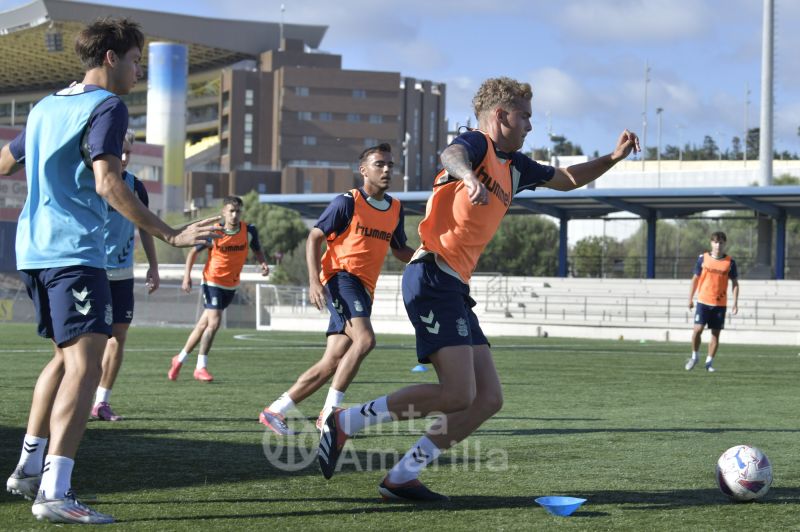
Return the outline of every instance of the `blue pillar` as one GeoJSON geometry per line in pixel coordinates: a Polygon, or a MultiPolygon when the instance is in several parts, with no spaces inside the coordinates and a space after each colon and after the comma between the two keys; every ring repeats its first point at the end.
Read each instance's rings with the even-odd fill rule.
{"type": "Polygon", "coordinates": [[[775,278],[782,281],[785,277],[785,257],[786,235],[786,212],[782,212],[776,219],[777,223],[776,228],[776,239],[775,262],[775,278]]]}
{"type": "Polygon", "coordinates": [[[646,277],[649,279],[655,279],[655,265],[656,243],[656,223],[657,219],[654,212],[647,217],[647,236],[646,251],[647,255],[646,260],[646,277]]]}
{"type": "Polygon", "coordinates": [[[568,271],[568,222],[569,218],[565,216],[560,217],[559,230],[558,270],[558,276],[563,278],[567,277],[568,271]]]}

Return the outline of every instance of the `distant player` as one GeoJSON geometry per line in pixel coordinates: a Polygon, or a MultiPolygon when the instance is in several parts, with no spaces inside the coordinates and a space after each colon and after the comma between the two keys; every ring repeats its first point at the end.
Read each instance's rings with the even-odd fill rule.
{"type": "MultiPolygon", "coordinates": [[[[106,345],[102,366],[103,372],[95,396],[95,402],[90,416],[95,420],[108,421],[119,421],[123,417],[114,413],[109,404],[113,386],[123,361],[125,343],[128,329],[133,318],[134,302],[134,285],[133,272],[134,224],[110,207],[104,230],[107,260],[106,271],[109,280],[113,310],[112,336],[106,345]]],[[[129,129],[125,136],[121,161],[123,172],[123,179],[146,208],[149,204],[149,198],[143,183],[127,170],[135,137],[134,131],[129,129]]],[[[158,289],[160,282],[156,251],[153,237],[140,228],[139,235],[149,266],[146,276],[146,285],[150,293],[158,289]]]]}
{"type": "Polygon", "coordinates": [[[268,275],[269,269],[262,251],[256,227],[241,221],[242,199],[235,196],[228,196],[223,199],[222,217],[225,223],[222,229],[223,236],[213,241],[195,246],[189,253],[186,260],[182,288],[188,294],[192,287],[191,272],[198,253],[208,249],[208,255],[203,272],[201,286],[204,304],[204,311],[181,352],[173,357],[168,374],[169,380],[176,381],[181,368],[188,356],[196,346],[200,345],[194,377],[197,381],[212,382],[214,378],[207,369],[208,357],[215,335],[221,324],[222,314],[232,301],[240,282],[240,275],[248,256],[248,248],[252,250],[264,276],[268,275]]]}
{"type": "Polygon", "coordinates": [[[362,362],[376,344],[370,318],[375,288],[388,248],[399,261],[408,262],[414,251],[406,245],[403,210],[400,202],[386,193],[390,185],[393,163],[390,144],[381,144],[364,150],[359,159],[359,169],[363,179],[363,186],[336,197],[321,215],[308,237],[306,255],[309,277],[309,300],[320,310],[327,305],[330,312],[326,349],[321,359],[299,377],[293,386],[260,413],[260,422],[280,435],[293,434],[285,422],[285,412],[318,390],[333,376],[326,400],[317,422],[318,429],[330,410],[341,405],[347,388],[355,377],[362,362]],[[322,245],[327,239],[327,249],[322,256],[322,245]]]}
{"type": "Polygon", "coordinates": [[[101,377],[101,363],[107,342],[112,333],[113,314],[108,280],[103,229],[108,205],[149,233],[175,246],[189,246],[216,237],[217,216],[177,230],[168,226],[139,202],[122,178],[122,147],[128,123],[128,110],[118,95],[128,94],[141,76],[140,62],[144,37],[137,24],[125,19],[100,19],[80,30],[74,48],[86,71],[83,81],[45,97],[29,112],[26,130],[0,151],[0,174],[9,175],[24,161],[28,193],[18,221],[16,240],[16,264],[35,307],[38,334],[52,340],[56,347],[54,357],[43,369],[36,384],[20,461],[7,482],[7,491],[35,499],[31,511],[37,519],[64,523],[97,524],[114,522],[112,517],[98,512],[77,501],[70,486],[74,459],[91,411],[92,398],[101,377]]]}
{"type": "Polygon", "coordinates": [[[565,191],[577,188],[594,180],[639,147],[636,135],[626,130],[620,135],[613,153],[566,169],[541,166],[520,152],[526,136],[531,130],[531,86],[508,78],[485,80],[472,101],[480,130],[465,132],[443,151],[441,158],[444,170],[437,175],[424,218],[419,227],[421,246],[403,273],[403,296],[407,312],[416,330],[417,356],[419,363],[433,363],[440,383],[410,386],[352,408],[335,410],[326,418],[319,445],[319,461],[324,477],[331,478],[345,441],[368,426],[388,421],[444,413],[388,473],[379,486],[379,492],[384,498],[418,502],[447,500],[446,496],[431,491],[418,480],[419,473],[442,452],[464,439],[501,408],[503,400],[501,387],[488,342],[471,307],[475,305],[469,294],[469,281],[483,250],[496,232],[516,193],[523,189],[542,186],[565,191]]]}
{"type": "Polygon", "coordinates": [[[688,305],[691,310],[694,306],[694,296],[697,292],[697,300],[692,337],[692,353],[685,365],[686,370],[692,370],[698,362],[698,353],[701,343],[701,337],[704,327],[708,326],[711,332],[711,338],[705,363],[705,369],[709,372],[714,372],[713,362],[719,345],[719,337],[725,321],[727,306],[727,291],[729,280],[732,286],[733,299],[732,314],[736,315],[738,311],[739,284],[736,263],[725,251],[727,237],[724,232],[713,232],[710,238],[710,251],[700,255],[694,268],[688,305]]]}

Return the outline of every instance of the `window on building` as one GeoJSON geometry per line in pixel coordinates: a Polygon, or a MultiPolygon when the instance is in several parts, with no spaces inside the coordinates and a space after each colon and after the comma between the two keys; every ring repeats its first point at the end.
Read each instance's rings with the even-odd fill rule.
{"type": "Polygon", "coordinates": [[[303,145],[310,146],[315,146],[317,143],[317,138],[314,136],[303,136],[302,139],[303,145]]]}
{"type": "Polygon", "coordinates": [[[356,113],[348,113],[347,116],[347,121],[352,123],[361,121],[361,117],[360,114],[356,113]]]}
{"type": "Polygon", "coordinates": [[[435,139],[436,125],[436,117],[435,112],[431,111],[430,113],[429,134],[429,143],[433,143],[435,139]]]}
{"type": "Polygon", "coordinates": [[[303,97],[305,97],[309,96],[309,88],[307,87],[302,86],[298,86],[296,87],[295,88],[295,95],[303,97]]]}
{"type": "Polygon", "coordinates": [[[244,102],[245,106],[250,106],[254,105],[254,90],[250,89],[246,89],[245,91],[245,95],[244,102]]]}
{"type": "Polygon", "coordinates": [[[364,147],[367,148],[378,145],[380,143],[378,139],[374,138],[365,138],[364,141],[364,147]]]}
{"type": "Polygon", "coordinates": [[[353,89],[352,94],[353,98],[356,99],[366,99],[367,95],[366,94],[366,90],[362,89],[353,89]]]}
{"type": "Polygon", "coordinates": [[[372,124],[379,124],[383,123],[383,116],[379,114],[370,114],[369,117],[369,122],[372,124]]]}
{"type": "Polygon", "coordinates": [[[298,111],[298,119],[302,121],[308,121],[312,120],[312,113],[309,111],[298,111]]]}
{"type": "Polygon", "coordinates": [[[265,183],[258,183],[257,187],[258,193],[263,194],[267,192],[267,188],[265,183]]]}
{"type": "Polygon", "coordinates": [[[243,146],[243,152],[246,154],[252,154],[253,152],[253,143],[252,134],[248,134],[250,133],[244,135],[243,146]]]}
{"type": "Polygon", "coordinates": [[[319,115],[319,120],[322,121],[332,121],[333,117],[332,118],[332,113],[328,112],[320,112],[319,115]]]}
{"type": "Polygon", "coordinates": [[[247,112],[244,116],[244,132],[247,133],[252,133],[253,129],[253,115],[247,112]]]}
{"type": "Polygon", "coordinates": [[[313,192],[313,180],[309,177],[305,177],[304,175],[303,182],[303,192],[304,194],[308,194],[313,192]]]}
{"type": "Polygon", "coordinates": [[[242,165],[242,169],[247,170],[253,169],[252,168],[252,162],[248,161],[244,161],[242,165]]]}

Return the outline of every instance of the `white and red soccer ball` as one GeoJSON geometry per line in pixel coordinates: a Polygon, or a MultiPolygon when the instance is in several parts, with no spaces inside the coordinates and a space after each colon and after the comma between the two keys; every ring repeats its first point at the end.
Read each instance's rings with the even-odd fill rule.
{"type": "Polygon", "coordinates": [[[716,479],[720,490],[731,499],[738,501],[746,501],[758,499],[766,494],[769,490],[773,479],[772,474],[772,467],[766,455],[757,448],[745,445],[737,445],[726,450],[719,458],[716,468],[716,479]]]}

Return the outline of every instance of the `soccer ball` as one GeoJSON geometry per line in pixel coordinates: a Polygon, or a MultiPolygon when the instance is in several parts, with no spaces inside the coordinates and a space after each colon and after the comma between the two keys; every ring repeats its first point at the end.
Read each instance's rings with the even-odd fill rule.
{"type": "Polygon", "coordinates": [[[758,499],[768,492],[773,479],[772,474],[772,467],[766,455],[757,448],[744,445],[737,445],[726,450],[719,458],[716,468],[716,477],[719,489],[730,498],[737,501],[745,501],[758,499]]]}

